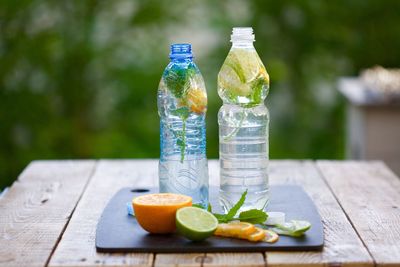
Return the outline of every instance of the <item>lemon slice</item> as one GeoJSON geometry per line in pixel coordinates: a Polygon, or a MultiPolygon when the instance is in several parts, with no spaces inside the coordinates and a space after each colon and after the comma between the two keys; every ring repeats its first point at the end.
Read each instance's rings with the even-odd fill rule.
{"type": "Polygon", "coordinates": [[[258,227],[254,228],[256,229],[254,233],[253,233],[247,237],[247,240],[254,242],[257,242],[263,240],[266,236],[266,232],[262,229],[258,227]]]}
{"type": "Polygon", "coordinates": [[[265,234],[265,236],[262,240],[263,242],[272,243],[276,242],[279,238],[278,234],[270,230],[264,230],[265,234]]]}

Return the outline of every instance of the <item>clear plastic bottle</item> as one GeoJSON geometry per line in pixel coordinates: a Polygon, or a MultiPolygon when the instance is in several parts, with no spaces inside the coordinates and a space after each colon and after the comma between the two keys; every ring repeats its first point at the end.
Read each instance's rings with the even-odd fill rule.
{"type": "Polygon", "coordinates": [[[158,111],[160,118],[160,143],[159,182],[160,192],[165,192],[178,193],[191,196],[193,198],[193,202],[201,205],[206,208],[208,204],[208,168],[206,154],[206,135],[205,118],[207,107],[207,97],[206,90],[203,78],[198,68],[193,61],[193,56],[190,44],[172,44],[170,56],[171,61],[165,69],[159,85],[158,94],[158,111]]]}
{"type": "Polygon", "coordinates": [[[248,190],[246,201],[240,210],[246,210],[251,208],[264,209],[268,205],[269,199],[268,165],[269,155],[268,133],[269,129],[269,113],[264,101],[269,91],[269,76],[253,45],[255,39],[252,28],[234,28],[231,37],[232,47],[218,75],[218,93],[223,101],[223,105],[220,109],[218,115],[220,153],[220,203],[225,211],[229,210],[239,199],[244,190],[248,190]]]}

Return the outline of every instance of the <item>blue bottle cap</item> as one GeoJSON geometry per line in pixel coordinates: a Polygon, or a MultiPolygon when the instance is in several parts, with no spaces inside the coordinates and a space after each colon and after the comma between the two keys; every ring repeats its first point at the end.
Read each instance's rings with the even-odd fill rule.
{"type": "Polygon", "coordinates": [[[181,44],[172,44],[170,48],[170,59],[186,59],[184,58],[192,59],[193,57],[192,51],[191,44],[183,43],[181,44]]]}

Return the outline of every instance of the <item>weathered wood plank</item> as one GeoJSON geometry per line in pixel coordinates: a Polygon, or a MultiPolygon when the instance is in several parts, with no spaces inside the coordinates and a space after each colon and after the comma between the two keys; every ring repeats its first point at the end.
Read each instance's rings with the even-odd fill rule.
{"type": "Polygon", "coordinates": [[[248,267],[261,267],[265,266],[265,262],[264,257],[262,253],[206,253],[206,257],[203,261],[203,267],[229,267],[233,266],[248,267]]]}
{"type": "Polygon", "coordinates": [[[327,186],[315,166],[313,162],[285,161],[272,161],[270,169],[270,180],[271,184],[294,184],[301,185],[314,201],[319,211],[323,221],[324,226],[325,242],[323,251],[319,252],[266,252],[266,258],[267,266],[277,266],[281,267],[292,266],[373,266],[373,262],[368,252],[360,240],[332,193],[327,186]]]}
{"type": "Polygon", "coordinates": [[[194,267],[201,266],[202,263],[205,257],[205,253],[194,253],[182,254],[178,254],[172,253],[174,254],[157,254],[155,257],[155,262],[154,267],[179,267],[183,266],[188,267],[194,267]]]}
{"type": "Polygon", "coordinates": [[[57,242],[88,182],[95,167],[95,161],[35,161],[28,166],[0,201],[0,266],[45,266],[57,242]]]}
{"type": "Polygon", "coordinates": [[[326,181],[336,196],[338,200],[350,219],[354,227],[365,244],[378,266],[400,266],[400,179],[381,162],[346,162],[320,161],[316,164],[320,169],[326,181]]]}
{"type": "Polygon", "coordinates": [[[120,188],[130,186],[155,186],[158,180],[157,171],[157,162],[154,160],[118,160],[114,161],[100,161],[93,176],[76,209],[50,261],[49,266],[96,266],[100,265],[113,266],[152,266],[153,260],[153,254],[149,253],[135,253],[121,254],[97,253],[95,247],[95,235],[97,222],[105,206],[110,199],[120,188]]]}

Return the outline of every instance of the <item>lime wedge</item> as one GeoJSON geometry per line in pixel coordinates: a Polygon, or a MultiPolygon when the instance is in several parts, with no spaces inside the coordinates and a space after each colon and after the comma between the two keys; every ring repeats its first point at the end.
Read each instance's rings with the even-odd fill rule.
{"type": "Polygon", "coordinates": [[[286,235],[295,237],[299,237],[301,236],[307,231],[311,228],[311,224],[307,221],[292,220],[289,222],[287,222],[283,224],[279,224],[275,225],[273,228],[269,229],[281,235],[286,235]]]}
{"type": "Polygon", "coordinates": [[[218,225],[218,220],[214,216],[214,215],[207,211],[196,207],[186,207],[179,209],[176,213],[176,227],[179,233],[184,236],[190,240],[195,241],[200,241],[205,239],[209,237],[213,234],[216,229],[218,225]]]}

